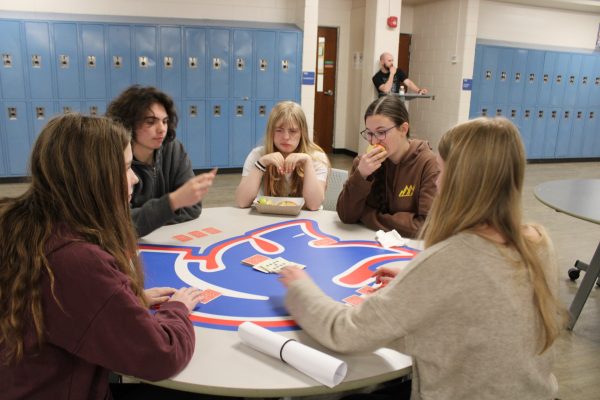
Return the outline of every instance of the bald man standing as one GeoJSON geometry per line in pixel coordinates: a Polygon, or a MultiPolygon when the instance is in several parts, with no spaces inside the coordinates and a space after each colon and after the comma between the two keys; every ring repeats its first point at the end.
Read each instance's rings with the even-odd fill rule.
{"type": "Polygon", "coordinates": [[[394,57],[389,53],[386,52],[381,54],[380,59],[380,70],[373,76],[372,80],[378,92],[380,97],[390,93],[399,93],[400,86],[403,85],[408,89],[419,94],[427,94],[428,90],[425,88],[419,88],[414,82],[409,79],[403,71],[394,66],[394,57]],[[394,79],[389,79],[391,75],[394,79]]]}

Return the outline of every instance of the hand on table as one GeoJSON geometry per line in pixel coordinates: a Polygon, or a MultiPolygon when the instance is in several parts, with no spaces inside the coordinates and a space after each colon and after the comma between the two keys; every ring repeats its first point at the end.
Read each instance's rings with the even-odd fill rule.
{"type": "Polygon", "coordinates": [[[399,267],[393,267],[383,266],[378,268],[372,275],[375,279],[376,283],[381,285],[380,288],[384,287],[390,282],[394,279],[399,272],[399,267]]]}
{"type": "Polygon", "coordinates": [[[150,307],[158,305],[168,301],[171,296],[176,292],[176,289],[168,287],[153,287],[155,288],[145,289],[144,292],[144,296],[147,302],[150,307]]]}
{"type": "Polygon", "coordinates": [[[280,272],[279,278],[278,278],[281,283],[287,288],[288,288],[290,284],[298,280],[303,279],[310,279],[310,276],[302,269],[294,267],[284,267],[280,272]]]}
{"type": "Polygon", "coordinates": [[[361,176],[365,179],[379,169],[387,157],[387,153],[386,149],[382,146],[375,146],[375,148],[359,157],[358,170],[361,176]]]}
{"type": "Polygon", "coordinates": [[[200,299],[201,290],[196,288],[190,287],[186,287],[178,290],[174,293],[168,301],[179,301],[185,304],[189,312],[191,313],[199,301],[200,299]]]}
{"type": "Polygon", "coordinates": [[[169,195],[171,206],[173,210],[176,210],[183,207],[190,207],[200,202],[211,186],[216,175],[217,169],[215,168],[209,172],[201,174],[190,179],[176,190],[169,195]]]}

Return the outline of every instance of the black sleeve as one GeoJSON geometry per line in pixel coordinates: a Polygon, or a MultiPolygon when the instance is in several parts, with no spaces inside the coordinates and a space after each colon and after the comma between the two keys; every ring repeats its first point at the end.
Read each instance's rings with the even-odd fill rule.
{"type": "MultiPolygon", "coordinates": [[[[395,80],[400,84],[402,84],[408,77],[401,69],[397,69],[395,76],[395,80]]],[[[405,89],[406,91],[406,88],[405,89]]]]}

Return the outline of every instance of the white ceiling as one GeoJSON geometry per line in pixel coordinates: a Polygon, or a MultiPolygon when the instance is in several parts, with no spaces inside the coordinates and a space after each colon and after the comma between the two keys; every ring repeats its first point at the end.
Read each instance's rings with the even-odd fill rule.
{"type": "MultiPolygon", "coordinates": [[[[600,14],[600,0],[494,0],[496,1],[505,2],[550,8],[556,8],[568,10],[592,12],[600,14]]],[[[416,6],[427,3],[430,3],[438,0],[403,0],[402,3],[407,5],[416,6]]]]}

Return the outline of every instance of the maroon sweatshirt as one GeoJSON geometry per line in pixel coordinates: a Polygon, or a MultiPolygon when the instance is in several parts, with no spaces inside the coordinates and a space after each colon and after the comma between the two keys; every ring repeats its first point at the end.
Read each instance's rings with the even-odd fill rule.
{"type": "Polygon", "coordinates": [[[184,304],[180,302],[166,302],[154,315],[141,305],[129,286],[129,278],[117,270],[114,258],[96,245],[74,239],[68,232],[63,231],[51,238],[47,246],[47,257],[55,278],[55,293],[62,309],[52,297],[48,276],[44,274],[42,290],[45,342],[39,347],[35,344],[33,327],[26,333],[25,356],[17,365],[0,365],[0,398],[5,399],[111,399],[107,375],[111,370],[151,381],[165,379],[175,374],[185,367],[193,354],[195,343],[194,331],[184,304]]]}

